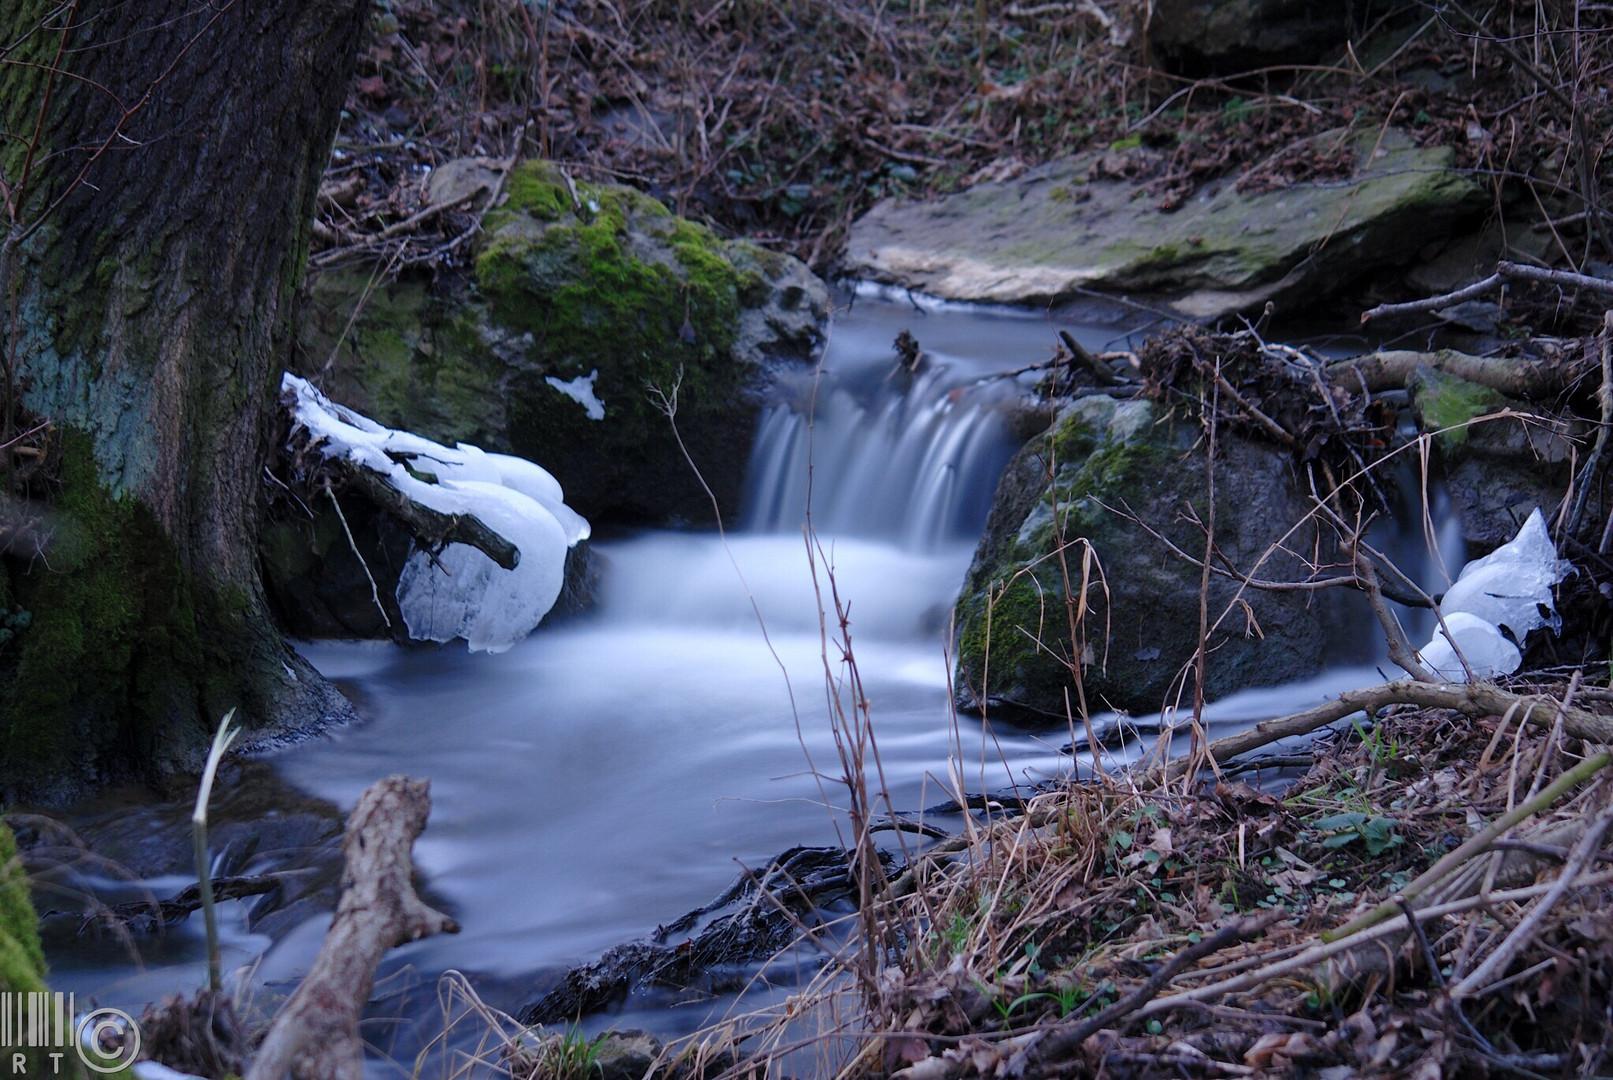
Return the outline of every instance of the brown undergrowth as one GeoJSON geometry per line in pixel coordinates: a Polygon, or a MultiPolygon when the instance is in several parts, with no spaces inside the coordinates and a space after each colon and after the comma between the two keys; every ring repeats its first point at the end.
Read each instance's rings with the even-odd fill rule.
{"type": "Polygon", "coordinates": [[[685,213],[829,268],[851,218],[887,195],[940,193],[1078,151],[1103,151],[1097,171],[1134,180],[1159,206],[1173,207],[1200,184],[1229,176],[1245,191],[1344,177],[1356,166],[1341,141],[1304,142],[1310,136],[1339,128],[1401,126],[1425,145],[1443,145],[1494,190],[1496,210],[1542,217],[1556,248],[1552,260],[1578,267],[1605,246],[1612,104],[1602,90],[1613,67],[1613,27],[1605,6],[1498,2],[1403,8],[1397,17],[1358,28],[1352,46],[1323,61],[1209,78],[1181,77],[1149,45],[1154,6],[1131,0],[1044,4],[853,0],[590,0],[563,6],[503,0],[382,0],[322,194],[316,261],[336,253],[452,265],[459,254],[443,246],[474,221],[464,207],[380,236],[419,212],[425,171],[459,156],[547,157],[587,178],[628,181],[685,213]]]}
{"type": "MultiPolygon", "coordinates": [[[[1182,1077],[1279,1076],[1593,1075],[1607,1055],[1613,992],[1613,877],[1598,851],[1613,814],[1602,773],[1559,782],[1595,750],[1514,714],[1475,717],[1449,710],[1393,706],[1337,725],[1290,788],[1261,790],[1259,768],[1230,766],[1186,791],[1110,775],[1038,794],[1020,815],[978,820],[963,839],[922,854],[879,907],[884,924],[910,930],[856,981],[872,992],[825,980],[817,1001],[794,1000],[770,1022],[800,1030],[812,1008],[852,1010],[824,1029],[856,1032],[855,1049],[837,1062],[839,1075],[940,1078],[1032,1076],[1182,1077]],[[1419,883],[1486,823],[1533,800],[1544,805],[1428,887],[1419,883]],[[1388,901],[1397,914],[1369,929],[1330,941],[1351,920],[1388,901]],[[1416,916],[1410,930],[1397,898],[1416,916]]],[[[766,1026],[745,1041],[767,1043],[766,1026]]]]}

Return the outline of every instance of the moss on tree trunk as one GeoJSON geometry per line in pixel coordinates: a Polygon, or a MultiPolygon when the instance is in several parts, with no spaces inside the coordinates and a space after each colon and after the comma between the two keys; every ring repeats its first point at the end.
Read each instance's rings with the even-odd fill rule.
{"type": "Polygon", "coordinates": [[[255,553],[260,484],[279,373],[286,364],[312,209],[368,6],[357,0],[281,0],[221,6],[166,0],[159,3],[8,4],[7,33],[27,37],[27,57],[0,65],[0,105],[8,132],[41,132],[31,151],[10,146],[0,160],[15,198],[0,243],[0,289],[7,319],[8,400],[53,423],[61,486],[47,491],[51,526],[43,545],[13,545],[4,565],[13,608],[28,612],[28,626],[0,645],[0,784],[7,795],[61,797],[113,776],[159,778],[187,765],[221,712],[235,705],[260,730],[304,723],[341,706],[339,697],[286,648],[267,618],[255,553]],[[60,47],[60,74],[42,79],[38,62],[54,63],[60,47]]]}

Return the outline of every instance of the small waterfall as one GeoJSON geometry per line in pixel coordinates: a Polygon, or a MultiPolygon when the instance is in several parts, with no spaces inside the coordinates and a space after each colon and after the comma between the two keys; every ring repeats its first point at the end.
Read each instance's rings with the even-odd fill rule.
{"type": "Polygon", "coordinates": [[[818,534],[887,540],[912,550],[931,551],[944,544],[977,537],[987,515],[998,476],[1014,449],[1006,419],[1019,397],[1013,384],[972,375],[965,366],[936,355],[916,376],[901,372],[887,347],[883,357],[858,355],[857,362],[817,372],[818,382],[783,387],[784,400],[767,409],[758,432],[749,471],[746,525],[753,532],[796,532],[809,511],[818,534]]]}

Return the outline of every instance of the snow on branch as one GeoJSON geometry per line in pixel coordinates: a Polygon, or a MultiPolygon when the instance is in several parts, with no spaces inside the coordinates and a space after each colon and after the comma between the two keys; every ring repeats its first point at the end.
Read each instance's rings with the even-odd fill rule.
{"type": "Polygon", "coordinates": [[[465,639],[472,650],[504,651],[528,634],[554,604],[562,588],[567,549],[589,536],[589,523],[564,503],[562,487],[549,473],[530,461],[461,443],[453,449],[411,433],[394,430],[332,402],[304,379],[287,373],[282,379],[282,399],[298,429],[306,430],[309,447],[334,464],[357,489],[410,526],[423,544],[408,557],[395,593],[411,636],[423,640],[465,639]]]}

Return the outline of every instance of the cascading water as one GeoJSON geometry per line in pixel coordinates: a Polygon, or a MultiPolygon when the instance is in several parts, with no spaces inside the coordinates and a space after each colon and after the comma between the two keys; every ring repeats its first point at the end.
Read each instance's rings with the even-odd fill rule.
{"type": "MultiPolygon", "coordinates": [[[[274,765],[292,784],[347,807],[372,780],[396,772],[431,777],[434,811],[415,852],[433,897],[463,924],[461,936],[426,939],[390,954],[386,970],[412,967],[427,983],[415,1008],[430,1005],[434,974],[452,968],[475,973],[492,1003],[514,1010],[543,978],[707,902],[731,880],[739,863],[752,866],[797,843],[835,843],[834,788],[813,774],[836,755],[821,693],[825,672],[817,593],[802,533],[810,475],[812,522],[839,595],[848,603],[863,684],[879,734],[884,772],[897,807],[914,809],[940,801],[950,753],[971,789],[994,789],[1063,767],[1054,742],[1016,733],[989,740],[968,722],[954,743],[946,655],[949,611],[1012,444],[1008,419],[1014,381],[993,375],[1050,356],[1056,333],[1039,315],[862,297],[835,325],[820,371],[784,381],[756,439],[746,521],[727,535],[654,532],[595,546],[604,569],[596,612],[539,632],[501,656],[337,642],[307,646],[309,658],[363,702],[368,720],[282,754],[274,765]],[[929,350],[925,366],[914,376],[898,373],[891,341],[905,327],[929,350]]],[[[201,945],[189,926],[172,935],[145,975],[113,974],[85,948],[57,957],[57,985],[129,1007],[205,978],[201,945]]],[[[254,977],[282,992],[308,967],[326,923],[309,921],[270,947],[254,977]]],[[[244,931],[241,905],[224,905],[238,964],[264,943],[244,931]]],[[[634,1018],[665,1031],[698,1024],[703,1009],[634,1018]]],[[[1108,333],[1083,334],[1097,346],[1108,333]]]]}
{"type": "Polygon", "coordinates": [[[932,550],[978,533],[989,507],[996,480],[1013,449],[1002,414],[1022,397],[1011,383],[995,380],[960,383],[952,359],[930,354],[916,374],[894,368],[888,349],[884,361],[797,379],[785,401],[770,407],[762,418],[750,471],[746,528],[753,532],[797,531],[808,517],[809,498],[813,526],[824,534],[873,536],[916,550],[932,550]]]}
{"type": "MultiPolygon", "coordinates": [[[[489,1003],[513,1011],[553,974],[705,903],[733,878],[739,864],[754,866],[793,845],[836,842],[833,786],[815,775],[836,753],[819,689],[840,658],[823,656],[819,594],[800,527],[808,517],[849,611],[863,688],[879,733],[882,772],[897,808],[920,808],[944,797],[934,777],[955,769],[973,790],[993,790],[1067,768],[1056,748],[1064,741],[952,722],[947,661],[948,615],[1012,442],[1013,380],[994,376],[1050,355],[1055,329],[1041,316],[865,295],[835,325],[821,371],[785,381],[756,438],[745,527],[727,535],[656,532],[596,546],[605,568],[597,612],[541,631],[501,656],[330,642],[306,647],[311,660],[360,700],[369,719],[275,758],[278,773],[299,787],[346,807],[376,778],[399,772],[432,778],[434,812],[415,852],[432,900],[458,918],[464,933],[415,943],[389,954],[384,971],[413,970],[424,986],[403,1012],[433,1012],[435,975],[451,968],[473,973],[489,1003]],[[915,375],[897,371],[891,342],[909,328],[930,355],[915,375]]],[[[124,954],[73,943],[55,948],[55,987],[128,1009],[206,980],[199,928],[185,925],[145,952],[146,970],[130,975],[124,954]]],[[[283,994],[311,963],[328,918],[311,919],[270,946],[247,930],[243,904],[222,905],[230,962],[259,965],[250,978],[283,994]]],[[[1364,680],[1359,670],[1300,687],[1236,696],[1216,706],[1226,723],[1287,711],[1364,680]]],[[[699,1025],[704,1008],[596,1018],[593,1028],[630,1022],[672,1033],[699,1025]]],[[[1065,327],[1093,347],[1111,335],[1065,327]]],[[[168,881],[146,883],[156,896],[178,889],[168,881]]]]}

